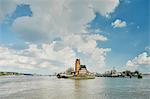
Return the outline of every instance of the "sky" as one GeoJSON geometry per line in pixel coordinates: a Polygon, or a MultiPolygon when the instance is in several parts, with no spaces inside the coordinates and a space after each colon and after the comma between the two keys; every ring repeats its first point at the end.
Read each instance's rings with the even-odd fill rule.
{"type": "Polygon", "coordinates": [[[61,72],[65,70],[70,67],[74,67],[76,57],[81,59],[81,64],[85,64],[88,70],[92,72],[99,72],[101,73],[114,68],[119,71],[128,70],[138,70],[144,73],[150,72],[150,34],[149,25],[150,21],[149,10],[149,0],[0,0],[0,71],[9,71],[29,73],[46,74],[51,74],[57,72],[61,72]]]}

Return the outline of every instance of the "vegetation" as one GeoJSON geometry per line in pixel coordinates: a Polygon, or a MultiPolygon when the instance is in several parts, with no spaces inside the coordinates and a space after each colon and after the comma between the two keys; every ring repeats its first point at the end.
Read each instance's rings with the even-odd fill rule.
{"type": "Polygon", "coordinates": [[[15,72],[0,72],[0,76],[4,76],[13,75],[34,75],[32,74],[28,74],[15,72]]]}
{"type": "Polygon", "coordinates": [[[129,78],[134,77],[142,78],[142,73],[140,73],[140,72],[136,70],[137,71],[132,72],[128,70],[121,72],[117,72],[116,70],[113,70],[109,71],[105,72],[107,73],[102,74],[96,73],[95,76],[98,77],[131,77],[129,78]]]}

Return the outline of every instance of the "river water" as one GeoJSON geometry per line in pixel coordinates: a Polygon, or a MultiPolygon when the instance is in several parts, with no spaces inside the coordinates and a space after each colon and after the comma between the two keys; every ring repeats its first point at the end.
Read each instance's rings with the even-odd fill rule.
{"type": "Polygon", "coordinates": [[[102,77],[94,79],[88,80],[81,80],[61,79],[57,79],[56,77],[42,76],[1,76],[0,79],[0,99],[150,99],[150,76],[146,76],[145,75],[143,79],[131,78],[104,78],[102,77]]]}

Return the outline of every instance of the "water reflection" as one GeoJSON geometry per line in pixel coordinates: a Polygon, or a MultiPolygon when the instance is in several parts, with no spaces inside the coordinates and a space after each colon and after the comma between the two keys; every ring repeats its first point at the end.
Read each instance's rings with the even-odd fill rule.
{"type": "Polygon", "coordinates": [[[75,89],[77,89],[77,90],[81,88],[80,81],[78,80],[74,80],[75,85],[75,89]]]}

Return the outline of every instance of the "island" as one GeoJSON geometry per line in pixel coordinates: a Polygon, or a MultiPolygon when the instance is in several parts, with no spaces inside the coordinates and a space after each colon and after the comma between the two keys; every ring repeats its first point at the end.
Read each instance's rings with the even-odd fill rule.
{"type": "Polygon", "coordinates": [[[80,59],[76,59],[75,63],[75,67],[74,68],[70,68],[65,71],[66,72],[59,73],[57,74],[57,78],[66,78],[78,80],[85,79],[95,79],[95,74],[88,71],[86,67],[86,65],[81,65],[80,63],[80,59]]]}

